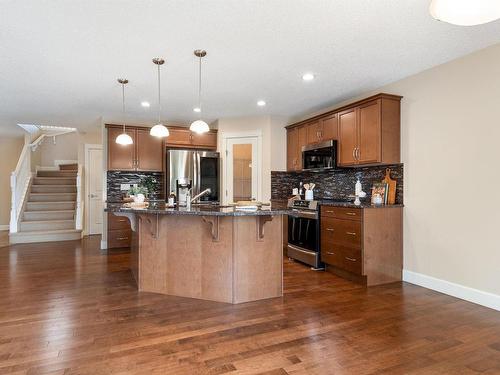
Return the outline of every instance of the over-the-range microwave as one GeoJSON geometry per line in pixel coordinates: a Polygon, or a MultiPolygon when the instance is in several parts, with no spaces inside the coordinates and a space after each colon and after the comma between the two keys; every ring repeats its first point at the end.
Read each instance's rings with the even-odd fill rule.
{"type": "Polygon", "coordinates": [[[302,170],[307,171],[319,171],[331,169],[335,168],[337,164],[337,140],[330,140],[324,142],[308,145],[302,147],[302,158],[303,166],[302,170]]]}

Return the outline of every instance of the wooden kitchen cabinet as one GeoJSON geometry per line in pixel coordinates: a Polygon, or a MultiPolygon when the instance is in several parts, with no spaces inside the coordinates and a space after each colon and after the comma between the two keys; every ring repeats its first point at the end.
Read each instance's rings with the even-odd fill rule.
{"type": "MultiPolygon", "coordinates": [[[[291,135],[288,155],[293,159],[302,160],[297,156],[292,156],[305,144],[311,144],[333,139],[337,139],[338,155],[338,166],[351,167],[370,165],[393,164],[400,162],[400,106],[401,96],[381,93],[354,103],[346,105],[321,115],[287,126],[287,132],[297,132],[297,135],[291,135]],[[300,128],[305,130],[305,143],[297,139],[300,128]]],[[[288,163],[288,170],[298,170],[299,162],[292,165],[288,163]]]]}
{"type": "Polygon", "coordinates": [[[327,206],[321,206],[320,213],[320,243],[321,259],[326,265],[327,270],[341,276],[364,284],[368,286],[388,283],[402,280],[402,207],[362,208],[350,208],[327,206]]]}
{"type": "Polygon", "coordinates": [[[297,127],[287,131],[287,171],[298,171],[302,169],[302,147],[308,144],[308,138],[307,140],[308,130],[306,126],[297,127]]]}
{"type": "Polygon", "coordinates": [[[190,131],[188,127],[169,127],[170,136],[166,138],[166,147],[171,148],[194,148],[211,150],[215,150],[217,147],[217,130],[212,130],[207,133],[202,134],[198,134],[190,131]]]}
{"type": "Polygon", "coordinates": [[[120,145],[115,142],[117,136],[123,132],[123,127],[114,125],[107,125],[108,135],[108,170],[131,171],[163,171],[164,147],[163,139],[151,136],[149,133],[149,128],[127,127],[126,131],[132,138],[134,144],[128,145],[120,145]]]}
{"type": "Polygon", "coordinates": [[[108,212],[108,220],[107,245],[108,249],[115,248],[119,248],[130,247],[132,238],[132,233],[131,229],[130,220],[126,217],[120,216],[116,216],[112,213],[108,212]]]}

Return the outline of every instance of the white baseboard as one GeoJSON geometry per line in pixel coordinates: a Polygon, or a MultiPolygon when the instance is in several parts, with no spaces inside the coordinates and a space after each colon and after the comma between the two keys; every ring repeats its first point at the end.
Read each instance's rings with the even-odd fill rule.
{"type": "Polygon", "coordinates": [[[101,240],[101,250],[103,250],[107,249],[107,241],[101,240]]]}
{"type": "Polygon", "coordinates": [[[7,224],[3,225],[0,225],[0,231],[3,231],[11,229],[9,228],[11,227],[7,224]]]}
{"type": "Polygon", "coordinates": [[[403,270],[403,280],[407,282],[427,288],[458,298],[474,303],[500,311],[500,295],[495,294],[464,286],[459,284],[436,278],[422,274],[407,270],[403,270]]]}

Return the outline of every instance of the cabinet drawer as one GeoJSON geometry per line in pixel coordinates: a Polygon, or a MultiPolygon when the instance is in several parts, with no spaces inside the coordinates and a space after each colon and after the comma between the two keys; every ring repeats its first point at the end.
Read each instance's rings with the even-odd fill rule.
{"type": "Polygon", "coordinates": [[[356,208],[348,208],[328,206],[321,206],[321,217],[329,217],[342,219],[357,220],[359,221],[362,220],[362,209],[356,208]]]}
{"type": "Polygon", "coordinates": [[[116,216],[112,213],[108,213],[108,230],[131,229],[129,218],[121,216],[116,216]]]}
{"type": "Polygon", "coordinates": [[[361,249],[362,240],[361,223],[358,221],[339,219],[330,217],[321,217],[321,242],[330,243],[332,244],[361,249]]]}
{"type": "Polygon", "coordinates": [[[130,247],[131,241],[132,231],[129,229],[122,229],[118,230],[109,230],[108,233],[108,248],[130,247]]]}
{"type": "Polygon", "coordinates": [[[335,245],[328,245],[324,247],[322,243],[321,253],[321,257],[322,261],[326,263],[356,274],[362,275],[362,261],[361,250],[357,249],[346,248],[341,246],[335,245]]]}

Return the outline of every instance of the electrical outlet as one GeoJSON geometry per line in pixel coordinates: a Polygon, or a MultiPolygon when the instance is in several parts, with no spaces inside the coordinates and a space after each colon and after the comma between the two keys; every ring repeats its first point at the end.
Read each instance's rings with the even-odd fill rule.
{"type": "Polygon", "coordinates": [[[130,190],[130,186],[131,188],[130,184],[121,184],[120,186],[120,190],[122,191],[126,191],[130,190]]]}

